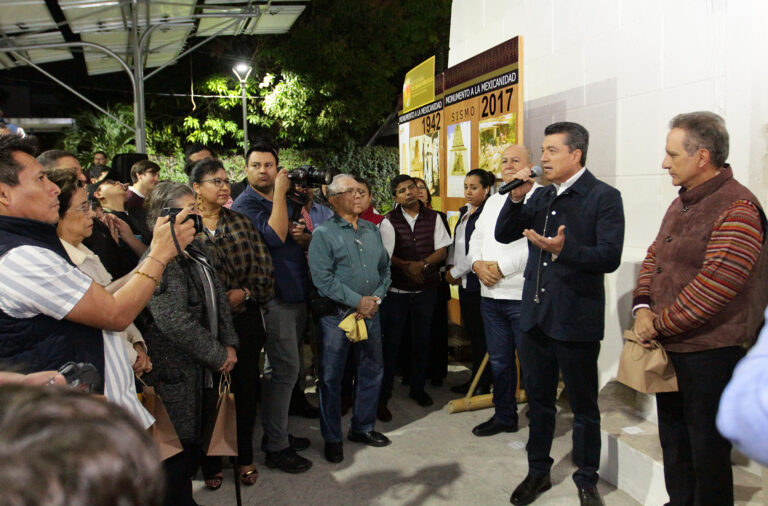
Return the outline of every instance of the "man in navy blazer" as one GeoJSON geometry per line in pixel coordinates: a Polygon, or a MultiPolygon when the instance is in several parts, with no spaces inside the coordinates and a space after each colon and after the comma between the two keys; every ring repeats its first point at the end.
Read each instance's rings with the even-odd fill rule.
{"type": "Polygon", "coordinates": [[[620,264],[624,232],[623,206],[619,191],[594,177],[585,167],[589,134],[579,123],[561,122],[547,126],[542,147],[541,164],[544,177],[552,184],[536,190],[525,204],[523,200],[533,184],[528,167],[514,175],[525,183],[512,191],[497,220],[495,235],[498,242],[507,243],[525,236],[529,241],[529,256],[525,271],[520,326],[522,333],[519,353],[529,399],[530,417],[528,448],[529,474],[510,497],[515,505],[531,504],[538,495],[551,487],[549,474],[553,461],[549,455],[555,426],[557,373],[561,372],[574,417],[573,438],[573,460],[578,469],[573,475],[582,505],[603,505],[596,487],[600,455],[600,415],[597,401],[598,391],[597,360],[604,331],[604,274],[616,270],[620,264]]]}

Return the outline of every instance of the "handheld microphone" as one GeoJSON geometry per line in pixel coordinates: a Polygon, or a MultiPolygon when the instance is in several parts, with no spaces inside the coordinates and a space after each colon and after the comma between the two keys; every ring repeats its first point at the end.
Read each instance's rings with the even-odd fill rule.
{"type": "MultiPolygon", "coordinates": [[[[505,194],[518,187],[525,183],[526,181],[515,179],[501,186],[498,191],[499,194],[505,194]]],[[[538,177],[542,175],[542,170],[540,166],[532,166],[530,177],[533,178],[538,177]]]]}

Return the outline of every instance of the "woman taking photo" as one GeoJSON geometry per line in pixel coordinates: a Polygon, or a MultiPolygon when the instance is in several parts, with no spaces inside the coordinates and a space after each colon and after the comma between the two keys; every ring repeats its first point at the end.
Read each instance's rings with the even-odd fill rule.
{"type": "MultiPolygon", "coordinates": [[[[184,450],[180,453],[164,461],[167,477],[166,504],[193,505],[191,478],[201,451],[201,438],[204,428],[213,423],[216,414],[205,409],[203,399],[218,386],[218,375],[232,370],[237,360],[235,348],[239,342],[233,328],[227,295],[211,266],[205,248],[196,238],[175,260],[169,263],[148,305],[153,320],[145,337],[150,355],[153,359],[153,371],[147,375],[147,383],[154,386],[164,403],[184,450]]],[[[171,182],[161,182],[156,187],[147,201],[148,221],[153,223],[164,209],[188,211],[190,216],[200,215],[194,193],[189,186],[171,182]]]]}
{"type": "MultiPolygon", "coordinates": [[[[464,329],[472,344],[473,365],[472,376],[466,383],[452,387],[452,392],[466,394],[486,352],[486,346],[483,322],[480,309],[481,296],[479,278],[471,271],[471,261],[467,254],[469,250],[470,239],[474,231],[477,220],[480,216],[494,180],[494,175],[481,169],[473,169],[465,176],[464,193],[468,204],[460,208],[460,216],[454,232],[454,243],[448,255],[448,266],[445,277],[446,281],[459,287],[460,308],[464,329]]],[[[477,395],[488,393],[491,380],[489,366],[484,371],[475,391],[477,395]]]]}
{"type": "MultiPolygon", "coordinates": [[[[128,280],[132,272],[112,284],[112,277],[107,271],[98,256],[84,245],[83,241],[92,235],[93,227],[93,214],[85,191],[76,174],[70,171],[53,169],[46,171],[47,177],[60,188],[59,201],[59,220],[57,226],[57,233],[69,257],[76,267],[105,288],[108,292],[113,293],[128,280]]],[[[146,352],[146,347],[141,334],[132,322],[120,335],[123,341],[128,362],[137,376],[151,370],[151,362],[146,352]]]]}
{"type": "MultiPolygon", "coordinates": [[[[253,431],[256,414],[257,395],[259,390],[259,358],[266,336],[260,307],[274,297],[274,284],[272,260],[265,242],[247,217],[224,207],[230,197],[230,181],[221,161],[206,159],[197,162],[191,167],[190,178],[203,219],[204,231],[201,238],[212,253],[212,264],[226,291],[235,329],[239,339],[239,361],[232,373],[233,380],[232,389],[236,399],[237,433],[240,481],[245,485],[253,485],[259,477],[253,462],[253,431]]],[[[204,460],[203,470],[207,487],[212,490],[218,489],[222,483],[221,457],[210,457],[204,460]]]]}

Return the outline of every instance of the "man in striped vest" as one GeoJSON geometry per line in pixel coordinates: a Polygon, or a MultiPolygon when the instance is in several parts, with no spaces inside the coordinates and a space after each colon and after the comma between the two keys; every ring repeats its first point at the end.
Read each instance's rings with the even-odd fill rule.
{"type": "Polygon", "coordinates": [[[712,112],[694,112],[676,116],[671,120],[662,167],[669,172],[673,185],[681,187],[678,196],[669,207],[658,234],[641,266],[633,301],[636,334],[645,344],[655,338],[665,347],[677,373],[679,392],[657,394],[659,434],[663,455],[666,486],[672,505],[733,504],[733,482],[730,457],[731,445],[716,431],[715,420],[720,397],[745,349],[741,346],[755,338],[766,302],[766,279],[765,216],[756,197],[735,179],[728,163],[729,140],[723,119],[712,112]]]}
{"type": "Polygon", "coordinates": [[[379,225],[382,241],[391,259],[391,286],[381,308],[381,318],[383,331],[384,375],[378,413],[379,420],[386,421],[392,419],[386,404],[393,389],[394,373],[399,347],[406,323],[410,323],[411,346],[410,397],[423,407],[433,405],[431,397],[424,391],[425,373],[429,360],[429,346],[430,326],[437,299],[437,288],[439,281],[438,265],[445,259],[448,247],[452,241],[438,213],[427,207],[419,200],[415,182],[409,175],[398,175],[389,183],[396,205],[379,225]]]}

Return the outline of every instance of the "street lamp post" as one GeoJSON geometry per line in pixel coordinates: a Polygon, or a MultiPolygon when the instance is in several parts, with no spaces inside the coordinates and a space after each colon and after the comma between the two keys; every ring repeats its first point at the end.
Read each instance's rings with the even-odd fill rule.
{"type": "Polygon", "coordinates": [[[244,137],[243,141],[244,157],[248,149],[248,143],[247,110],[246,83],[249,76],[252,70],[252,67],[241,62],[232,69],[240,83],[242,100],[243,126],[243,133],[244,137]]]}

